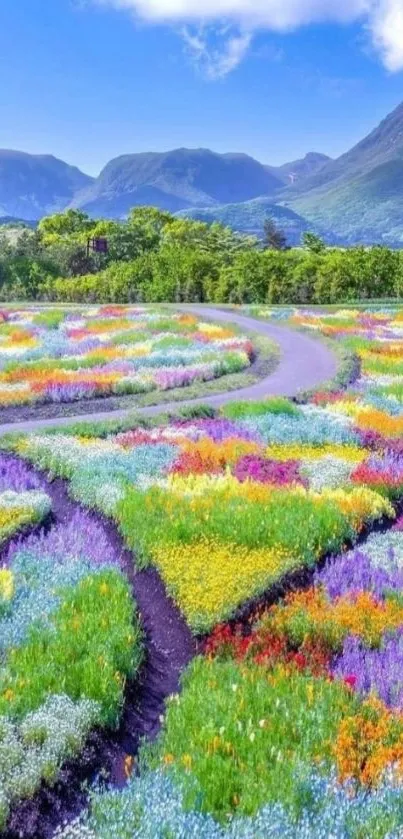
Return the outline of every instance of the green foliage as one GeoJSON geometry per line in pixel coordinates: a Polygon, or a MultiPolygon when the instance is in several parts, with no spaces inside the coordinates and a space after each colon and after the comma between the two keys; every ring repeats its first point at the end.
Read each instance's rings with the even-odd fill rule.
{"type": "Polygon", "coordinates": [[[302,235],[302,243],[304,248],[312,253],[322,253],[325,249],[325,243],[317,234],[307,231],[302,235]]]}
{"type": "Polygon", "coordinates": [[[236,255],[231,264],[222,268],[214,295],[216,301],[235,303],[258,303],[267,298],[267,280],[266,267],[261,253],[254,251],[247,251],[236,255]]]}
{"type": "Polygon", "coordinates": [[[300,409],[288,399],[281,397],[274,397],[258,401],[233,401],[224,406],[220,411],[224,416],[230,419],[240,419],[244,417],[248,417],[259,416],[268,414],[285,414],[291,416],[296,416],[301,413],[300,409]]]}
{"type": "Polygon", "coordinates": [[[278,490],[265,502],[233,497],[229,499],[222,489],[222,504],[217,493],[217,502],[206,517],[204,508],[194,505],[192,497],[173,496],[168,498],[167,491],[159,487],[153,487],[145,492],[129,486],[123,499],[119,504],[116,514],[120,529],[130,549],[135,551],[145,564],[153,560],[153,548],[176,545],[190,545],[198,540],[214,541],[221,544],[235,543],[251,549],[260,548],[273,549],[281,547],[288,556],[298,557],[298,563],[313,565],[320,554],[340,549],[343,542],[353,537],[353,531],[346,517],[334,503],[318,504],[308,495],[294,495],[284,490],[278,490]],[[306,531],[309,521],[309,539],[306,531]]]}
{"type": "Polygon", "coordinates": [[[46,242],[46,237],[55,237],[76,234],[88,234],[93,225],[88,215],[78,210],[71,209],[62,213],[58,213],[45,217],[39,222],[38,227],[39,232],[46,242]]]}
{"type": "MultiPolygon", "coordinates": [[[[34,318],[34,322],[37,326],[41,326],[47,329],[57,329],[60,324],[65,318],[65,311],[58,309],[51,309],[43,311],[34,318]]],[[[39,363],[43,365],[42,359],[39,363]]]]}
{"type": "Polygon", "coordinates": [[[40,624],[32,627],[25,642],[19,647],[10,651],[0,673],[0,714],[6,714],[15,719],[22,719],[26,714],[39,708],[48,695],[62,692],[75,701],[84,697],[100,703],[100,719],[104,725],[116,726],[123,701],[123,693],[126,678],[138,669],[141,658],[141,632],[127,581],[120,573],[114,570],[105,570],[97,574],[86,577],[74,588],[66,590],[61,607],[53,616],[48,626],[40,624]]]}
{"type": "Polygon", "coordinates": [[[163,732],[156,746],[145,753],[146,759],[152,766],[168,764],[184,784],[186,807],[211,814],[224,823],[234,813],[253,815],[265,804],[279,801],[298,816],[306,802],[306,785],[296,783],[296,774],[308,775],[313,760],[320,759],[322,771],[332,765],[332,747],[341,719],[356,708],[358,700],[339,682],[322,679],[314,679],[305,673],[287,673],[278,667],[268,679],[267,670],[252,665],[245,667],[230,661],[212,660],[198,657],[184,675],[182,695],[168,706],[163,732]]]}
{"type": "Polygon", "coordinates": [[[0,232],[0,299],[101,303],[208,302],[246,304],[327,304],[403,296],[403,255],[386,247],[339,249],[325,248],[321,239],[313,233],[304,233],[304,249],[285,249],[285,240],[272,219],[266,219],[266,249],[260,247],[258,239],[244,236],[217,222],[210,224],[195,219],[179,218],[152,207],[137,207],[130,212],[127,221],[93,220],[82,211],[70,210],[42,219],[36,230],[22,229],[12,238],[0,232]],[[107,254],[87,253],[87,238],[104,237],[109,241],[107,254]]]}
{"type": "Polygon", "coordinates": [[[195,405],[185,406],[178,411],[181,417],[185,419],[199,419],[214,418],[216,414],[215,409],[208,405],[199,404],[201,405],[195,405]]]}
{"type": "Polygon", "coordinates": [[[191,208],[181,212],[177,216],[189,218],[212,224],[216,222],[229,227],[230,229],[252,237],[261,237],[265,219],[269,215],[285,234],[290,245],[295,246],[299,245],[302,233],[307,229],[307,222],[300,216],[288,207],[273,203],[274,199],[262,196],[246,202],[228,204],[203,208],[191,208]]]}

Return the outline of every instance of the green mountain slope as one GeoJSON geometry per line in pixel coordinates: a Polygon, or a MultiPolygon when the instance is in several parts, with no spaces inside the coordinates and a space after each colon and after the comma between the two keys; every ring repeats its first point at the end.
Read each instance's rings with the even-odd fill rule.
{"type": "Polygon", "coordinates": [[[301,236],[304,231],[312,228],[305,219],[289,208],[277,205],[267,198],[258,198],[247,202],[222,205],[212,208],[195,208],[183,211],[177,214],[209,223],[216,221],[220,222],[237,231],[261,237],[265,220],[269,215],[286,234],[289,245],[300,245],[301,236]]]}
{"type": "Polygon", "coordinates": [[[270,195],[282,188],[282,181],[254,159],[244,154],[218,154],[205,149],[179,149],[164,153],[150,153],[127,155],[115,159],[108,163],[94,183],[72,202],[72,206],[78,206],[93,215],[105,215],[111,217],[121,217],[127,214],[131,207],[144,204],[153,204],[173,212],[195,206],[206,207],[226,203],[245,201],[263,195],[270,195]]]}
{"type": "Polygon", "coordinates": [[[309,221],[331,230],[347,244],[361,242],[367,244],[379,242],[396,245],[403,243],[403,102],[367,137],[341,157],[324,165],[319,172],[302,182],[289,187],[277,199],[303,216],[309,221]]]}
{"type": "Polygon", "coordinates": [[[340,181],[350,181],[371,171],[382,164],[395,160],[403,160],[403,102],[380,123],[371,133],[347,152],[338,158],[327,163],[317,172],[301,183],[298,183],[289,190],[295,195],[318,189],[325,188],[340,181]]]}
{"type": "Polygon", "coordinates": [[[292,202],[293,208],[315,224],[333,231],[347,244],[360,242],[364,244],[382,243],[394,246],[403,245],[403,161],[392,160],[351,181],[343,182],[327,190],[325,194],[315,191],[300,197],[292,202]]]}
{"type": "Polygon", "coordinates": [[[78,192],[90,184],[94,180],[77,169],[50,155],[32,155],[21,152],[9,150],[0,150],[0,216],[11,216],[26,219],[35,220],[48,213],[64,209],[74,196],[78,192]]]}

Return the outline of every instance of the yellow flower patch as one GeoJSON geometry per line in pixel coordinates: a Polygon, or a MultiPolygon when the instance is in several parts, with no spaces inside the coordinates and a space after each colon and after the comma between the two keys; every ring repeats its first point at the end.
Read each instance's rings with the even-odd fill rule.
{"type": "Polygon", "coordinates": [[[296,444],[278,445],[271,445],[265,449],[265,456],[271,459],[284,461],[287,460],[320,460],[330,455],[352,463],[360,463],[368,456],[368,452],[363,448],[352,445],[322,444],[319,446],[296,444]]]}
{"type": "Polygon", "coordinates": [[[275,486],[256,483],[249,481],[241,483],[230,473],[226,472],[225,474],[213,475],[208,474],[183,476],[175,474],[168,476],[166,489],[172,494],[182,496],[207,496],[211,493],[224,493],[227,501],[233,498],[244,498],[252,502],[266,502],[275,490],[275,486]]]}
{"type": "Polygon", "coordinates": [[[355,418],[362,410],[362,404],[355,400],[342,399],[332,403],[332,412],[355,418]]]}
{"type": "Polygon", "coordinates": [[[388,500],[376,492],[365,487],[358,487],[350,492],[342,489],[325,489],[318,497],[329,501],[333,501],[337,504],[339,508],[347,517],[355,529],[359,531],[365,522],[385,516],[394,520],[396,514],[392,505],[388,500]]]}
{"type": "Polygon", "coordinates": [[[32,518],[32,510],[28,508],[6,508],[0,507],[0,541],[7,537],[26,522],[28,523],[32,518]]]}
{"type": "Polygon", "coordinates": [[[0,600],[10,601],[12,599],[14,591],[14,579],[12,571],[6,568],[0,568],[0,600]]]}
{"type": "Polygon", "coordinates": [[[207,631],[216,623],[230,616],[234,609],[244,601],[262,592],[274,581],[298,564],[298,558],[292,557],[280,548],[272,549],[251,549],[235,544],[223,544],[207,540],[202,540],[186,545],[180,544],[153,548],[153,561],[160,571],[169,590],[177,601],[191,626],[198,632],[207,631]]]}

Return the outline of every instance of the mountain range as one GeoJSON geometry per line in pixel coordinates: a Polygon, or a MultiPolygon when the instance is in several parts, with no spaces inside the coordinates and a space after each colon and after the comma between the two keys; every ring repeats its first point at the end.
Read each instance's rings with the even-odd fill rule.
{"type": "Polygon", "coordinates": [[[262,164],[246,154],[233,153],[219,154],[207,149],[178,149],[163,153],[153,152],[123,155],[109,162],[96,179],[50,155],[36,155],[0,149],[0,215],[37,220],[44,215],[71,207],[80,208],[94,216],[124,218],[132,206],[151,204],[170,211],[209,221],[218,220],[244,232],[259,234],[268,214],[283,228],[292,244],[297,243],[303,230],[318,230],[328,241],[348,244],[381,242],[394,246],[403,245],[403,103],[353,149],[334,160],[312,151],[303,158],[278,167],[262,164]]]}

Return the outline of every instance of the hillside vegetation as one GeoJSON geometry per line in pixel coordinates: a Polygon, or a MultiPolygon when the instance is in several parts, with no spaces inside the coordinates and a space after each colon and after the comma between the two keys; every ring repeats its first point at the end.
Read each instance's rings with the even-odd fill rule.
{"type": "Polygon", "coordinates": [[[401,199],[403,180],[403,102],[365,138],[344,155],[327,163],[316,173],[284,191],[282,197],[285,203],[312,223],[319,224],[346,243],[360,242],[365,243],[381,242],[400,247],[403,240],[403,216],[401,199]]]}
{"type": "Polygon", "coordinates": [[[270,198],[260,197],[247,202],[227,204],[211,208],[195,208],[180,212],[177,216],[190,218],[209,223],[218,222],[229,227],[235,231],[261,237],[265,220],[269,215],[276,224],[282,228],[290,245],[299,245],[303,233],[310,229],[320,230],[319,226],[315,224],[309,225],[307,221],[291,209],[274,204],[270,198]]]}

